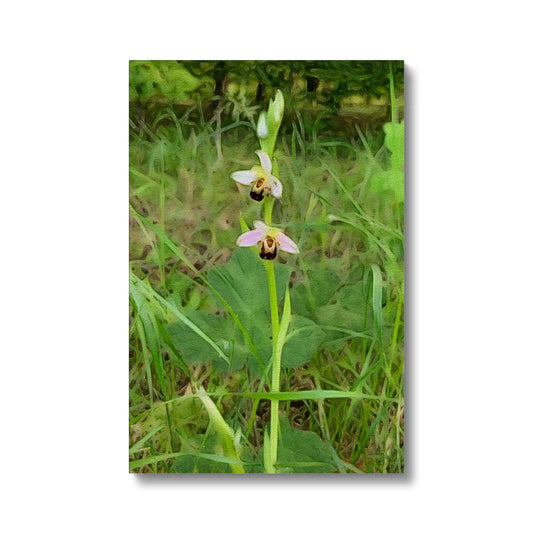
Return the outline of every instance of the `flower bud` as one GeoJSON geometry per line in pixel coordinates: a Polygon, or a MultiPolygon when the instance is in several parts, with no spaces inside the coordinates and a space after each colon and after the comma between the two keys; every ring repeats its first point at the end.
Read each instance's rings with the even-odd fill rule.
{"type": "Polygon", "coordinates": [[[263,110],[260,115],[258,120],[257,129],[257,136],[261,139],[265,139],[268,135],[268,129],[266,119],[266,114],[263,110]]]}
{"type": "Polygon", "coordinates": [[[282,92],[278,89],[276,92],[275,98],[273,103],[274,117],[276,124],[280,122],[282,118],[284,110],[284,100],[282,92]]]}

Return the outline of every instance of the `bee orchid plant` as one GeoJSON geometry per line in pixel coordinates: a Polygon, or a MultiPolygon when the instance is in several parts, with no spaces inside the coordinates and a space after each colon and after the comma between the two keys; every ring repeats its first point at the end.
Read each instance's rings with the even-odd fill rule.
{"type": "MultiPolygon", "coordinates": [[[[283,315],[280,323],[279,319],[275,277],[273,262],[279,250],[293,254],[300,253],[297,244],[278,228],[272,225],[272,210],[275,199],[281,200],[283,187],[279,179],[272,174],[272,158],[279,128],[283,117],[284,101],[282,93],[278,89],[274,100],[270,102],[268,111],[260,114],[257,127],[257,134],[262,149],[256,151],[261,166],[254,166],[249,170],[234,171],[230,177],[238,183],[251,187],[249,196],[254,200],[263,204],[265,223],[257,219],[254,223],[254,229],[243,233],[237,240],[237,245],[245,247],[257,246],[261,258],[265,266],[269,288],[272,329],[272,369],[271,392],[275,393],[280,391],[281,356],[284,341],[290,319],[290,300],[288,286],[286,291],[283,315]]],[[[271,413],[270,436],[265,429],[264,448],[264,458],[266,473],[276,473],[279,420],[279,400],[271,399],[271,413]]]]}

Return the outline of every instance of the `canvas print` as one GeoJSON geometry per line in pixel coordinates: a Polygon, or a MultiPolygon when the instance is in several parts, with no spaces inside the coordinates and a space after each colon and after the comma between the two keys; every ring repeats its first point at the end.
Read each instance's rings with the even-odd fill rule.
{"type": "Polygon", "coordinates": [[[131,473],[320,474],[403,473],[404,461],[404,61],[228,61],[131,61],[129,65],[129,464],[131,473]]]}

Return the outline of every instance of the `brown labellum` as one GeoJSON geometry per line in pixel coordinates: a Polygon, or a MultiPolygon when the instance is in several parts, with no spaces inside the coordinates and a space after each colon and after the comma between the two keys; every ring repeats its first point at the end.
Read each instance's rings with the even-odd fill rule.
{"type": "Polygon", "coordinates": [[[250,193],[250,197],[255,200],[257,201],[261,201],[264,197],[265,191],[265,180],[261,179],[259,179],[254,183],[253,184],[250,193]]]}
{"type": "Polygon", "coordinates": [[[260,257],[263,259],[272,260],[276,257],[277,251],[277,243],[272,237],[268,236],[261,242],[260,257]]]}

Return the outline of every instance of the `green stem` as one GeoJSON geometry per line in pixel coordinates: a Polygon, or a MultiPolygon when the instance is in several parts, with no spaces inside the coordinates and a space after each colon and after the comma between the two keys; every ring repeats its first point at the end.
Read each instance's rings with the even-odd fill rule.
{"type": "MultiPolygon", "coordinates": [[[[270,460],[269,462],[272,467],[272,473],[275,473],[275,465],[277,461],[278,436],[279,422],[279,399],[271,399],[271,415],[270,450],[270,460]]],[[[272,381],[272,392],[276,393],[280,392],[281,355],[281,349],[278,349],[279,337],[277,337],[276,341],[273,345],[273,358],[272,381]]]]}
{"type": "Polygon", "coordinates": [[[272,225],[272,214],[274,202],[274,198],[270,195],[265,197],[264,202],[265,219],[265,223],[268,227],[272,225]]]}
{"type": "MultiPolygon", "coordinates": [[[[272,330],[272,359],[273,363],[272,372],[272,379],[271,392],[279,392],[280,384],[281,357],[278,357],[277,348],[279,332],[279,320],[277,296],[274,267],[272,261],[264,261],[269,288],[272,330]]],[[[271,428],[270,437],[269,456],[265,462],[265,468],[268,473],[275,473],[275,465],[277,458],[278,428],[279,420],[279,400],[271,399],[271,428]]]]}
{"type": "MultiPolygon", "coordinates": [[[[275,353],[275,349],[279,332],[279,319],[277,298],[277,294],[273,261],[265,260],[264,262],[267,274],[267,278],[269,287],[270,303],[271,313],[272,331],[273,353],[275,353]]],[[[271,387],[275,387],[273,383],[271,387]]]]}

